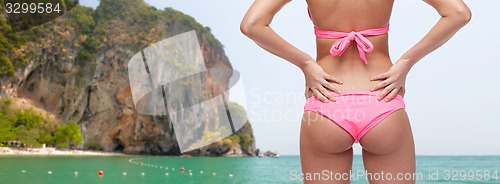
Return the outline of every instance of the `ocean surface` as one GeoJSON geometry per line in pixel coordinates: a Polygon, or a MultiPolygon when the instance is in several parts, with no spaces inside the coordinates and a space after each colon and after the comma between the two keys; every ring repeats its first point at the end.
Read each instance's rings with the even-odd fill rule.
{"type": "MultiPolygon", "coordinates": [[[[170,183],[179,184],[204,183],[208,184],[241,183],[273,184],[288,183],[302,183],[300,174],[300,161],[298,156],[282,156],[278,158],[266,158],[248,157],[238,158],[204,157],[183,158],[178,157],[144,156],[16,156],[0,155],[0,184],[89,184],[101,183],[110,184],[118,183],[123,184],[130,184],[139,183],[143,184],[170,183]],[[103,177],[98,176],[99,170],[103,170],[103,177]],[[180,169],[184,167],[184,173],[180,169]]],[[[500,156],[417,156],[417,183],[500,183],[500,156]]],[[[363,169],[361,156],[357,155],[354,160],[351,178],[353,184],[368,183],[365,176],[361,176],[363,169]]],[[[378,176],[372,175],[372,177],[382,177],[378,176]]]]}

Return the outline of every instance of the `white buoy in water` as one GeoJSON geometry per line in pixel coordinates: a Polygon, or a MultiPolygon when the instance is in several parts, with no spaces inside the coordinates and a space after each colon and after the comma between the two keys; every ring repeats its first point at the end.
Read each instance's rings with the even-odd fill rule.
{"type": "Polygon", "coordinates": [[[175,168],[172,168],[172,170],[175,170],[175,168]]]}
{"type": "Polygon", "coordinates": [[[211,174],[214,176],[217,174],[215,172],[211,174]]]}
{"type": "Polygon", "coordinates": [[[203,171],[200,171],[201,174],[203,174],[203,171]]]}
{"type": "Polygon", "coordinates": [[[160,170],[161,169],[164,167],[160,166],[160,170]]]}
{"type": "Polygon", "coordinates": [[[123,175],[126,176],[128,174],[125,172],[123,172],[123,175]]]}
{"type": "Polygon", "coordinates": [[[78,175],[78,171],[77,173],[75,170],[74,175],[78,175]]]}
{"type": "Polygon", "coordinates": [[[168,168],[169,167],[165,167],[166,171],[168,168]]]}
{"type": "Polygon", "coordinates": [[[145,173],[141,173],[142,176],[145,176],[145,173]]]}
{"type": "Polygon", "coordinates": [[[165,173],[166,176],[169,176],[169,173],[165,173]]]}
{"type": "Polygon", "coordinates": [[[48,171],[48,174],[52,174],[52,171],[48,171]]]}
{"type": "Polygon", "coordinates": [[[26,173],[26,171],[24,170],[20,171],[23,173],[26,173]]]}
{"type": "Polygon", "coordinates": [[[194,174],[190,173],[188,174],[191,176],[194,174]]]}
{"type": "Polygon", "coordinates": [[[229,174],[229,177],[233,177],[233,174],[229,174]]]}
{"type": "Polygon", "coordinates": [[[187,171],[190,173],[193,171],[189,170],[187,171]]]}

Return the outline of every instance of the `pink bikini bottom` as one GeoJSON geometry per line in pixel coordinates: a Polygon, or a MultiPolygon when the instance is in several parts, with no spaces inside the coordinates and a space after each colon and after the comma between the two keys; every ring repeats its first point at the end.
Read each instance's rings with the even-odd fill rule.
{"type": "Polygon", "coordinates": [[[397,110],[406,108],[402,95],[398,95],[388,102],[383,100],[379,101],[377,99],[377,95],[379,91],[344,91],[340,94],[330,92],[337,97],[337,102],[330,101],[326,103],[323,102],[314,96],[308,98],[304,106],[304,111],[311,111],[316,112],[332,121],[349,133],[354,139],[356,144],[371,128],[373,128],[393,112],[397,110]]]}

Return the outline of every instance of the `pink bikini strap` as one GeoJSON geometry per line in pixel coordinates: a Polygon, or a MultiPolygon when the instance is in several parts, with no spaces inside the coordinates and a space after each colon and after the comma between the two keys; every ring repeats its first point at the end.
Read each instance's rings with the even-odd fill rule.
{"type": "MultiPolygon", "coordinates": [[[[316,37],[321,38],[341,38],[335,42],[332,46],[330,50],[330,54],[334,56],[338,56],[342,55],[349,46],[353,40],[356,42],[360,57],[367,65],[366,53],[371,53],[373,50],[373,44],[364,36],[373,36],[380,35],[388,33],[389,29],[389,24],[381,28],[379,28],[364,30],[358,32],[352,31],[349,33],[333,31],[326,30],[322,30],[314,26],[314,30],[316,37]]],[[[310,12],[308,7],[309,18],[311,16],[310,12]]]]}

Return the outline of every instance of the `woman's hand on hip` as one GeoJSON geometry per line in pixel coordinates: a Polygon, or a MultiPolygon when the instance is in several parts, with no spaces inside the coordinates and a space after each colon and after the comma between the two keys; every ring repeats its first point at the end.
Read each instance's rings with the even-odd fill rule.
{"type": "Polygon", "coordinates": [[[310,93],[312,93],[319,99],[324,102],[332,101],[336,101],[336,97],[329,92],[331,91],[337,93],[342,93],[338,90],[332,85],[329,81],[342,85],[343,82],[325,72],[321,67],[316,61],[311,61],[302,67],[300,67],[304,74],[306,83],[306,89],[305,94],[306,98],[311,97],[310,93]]]}
{"type": "Polygon", "coordinates": [[[410,65],[398,61],[386,72],[375,76],[370,79],[372,81],[381,81],[372,87],[371,91],[383,90],[378,94],[377,99],[380,100],[384,99],[385,101],[389,101],[393,99],[397,94],[404,95],[405,91],[405,85],[406,77],[411,67],[410,65]]]}

